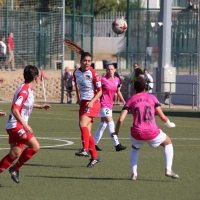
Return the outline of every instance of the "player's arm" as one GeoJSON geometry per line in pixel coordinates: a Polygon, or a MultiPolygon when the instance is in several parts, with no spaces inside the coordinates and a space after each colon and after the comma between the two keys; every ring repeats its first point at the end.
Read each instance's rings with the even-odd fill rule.
{"type": "Polygon", "coordinates": [[[123,103],[125,106],[125,102],[126,103],[120,90],[120,87],[118,87],[117,92],[116,92],[120,99],[123,103]]]}
{"type": "Polygon", "coordinates": [[[123,110],[122,110],[119,118],[117,122],[115,130],[115,134],[118,135],[120,129],[125,119],[128,112],[128,109],[124,109],[123,107],[123,110]]]}
{"type": "Polygon", "coordinates": [[[0,116],[5,116],[7,114],[1,110],[0,111],[0,116]]]}
{"type": "Polygon", "coordinates": [[[34,103],[33,108],[43,109],[44,108],[46,110],[50,109],[52,107],[48,104],[44,104],[40,105],[39,104],[35,104],[34,103]]]}
{"type": "Polygon", "coordinates": [[[21,116],[18,108],[14,107],[11,108],[12,113],[17,121],[22,125],[25,131],[31,133],[32,135],[33,131],[32,128],[25,122],[21,116]]]}
{"type": "Polygon", "coordinates": [[[162,110],[160,106],[157,106],[155,109],[156,112],[160,119],[164,122],[167,127],[171,128],[175,127],[175,125],[172,121],[171,123],[170,121],[165,115],[162,110]]]}

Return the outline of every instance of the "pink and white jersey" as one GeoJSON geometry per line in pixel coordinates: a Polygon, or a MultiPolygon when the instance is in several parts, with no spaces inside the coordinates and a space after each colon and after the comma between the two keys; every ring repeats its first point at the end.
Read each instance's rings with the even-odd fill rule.
{"type": "Polygon", "coordinates": [[[126,109],[130,110],[134,118],[133,125],[131,129],[131,133],[132,137],[138,140],[151,140],[157,137],[157,136],[160,132],[155,120],[155,108],[160,105],[160,104],[156,97],[152,95],[145,92],[137,94],[136,94],[129,98],[123,109],[126,109]]]}
{"type": "MultiPolygon", "coordinates": [[[[27,124],[30,115],[31,114],[34,102],[33,90],[30,88],[28,84],[24,83],[16,90],[13,100],[12,104],[12,108],[18,109],[23,119],[27,124]]],[[[6,129],[10,129],[15,128],[17,127],[19,123],[15,118],[11,110],[9,117],[9,118],[6,124],[6,129]]]]}
{"type": "Polygon", "coordinates": [[[80,94],[80,100],[84,99],[85,100],[90,100],[94,97],[96,93],[102,89],[101,86],[101,82],[99,77],[95,70],[91,67],[88,70],[84,71],[80,68],[74,71],[74,80],[75,82],[78,86],[80,94]]]}
{"type": "Polygon", "coordinates": [[[111,111],[113,106],[113,101],[114,95],[117,90],[120,86],[120,81],[118,77],[114,77],[114,79],[110,79],[109,77],[105,76],[101,78],[102,89],[102,93],[103,93],[101,97],[101,108],[109,108],[111,111]]]}

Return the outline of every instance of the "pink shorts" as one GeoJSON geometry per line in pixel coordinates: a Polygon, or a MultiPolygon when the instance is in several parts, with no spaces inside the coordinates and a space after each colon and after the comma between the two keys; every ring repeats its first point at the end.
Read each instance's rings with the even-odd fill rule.
{"type": "Polygon", "coordinates": [[[81,100],[80,105],[79,113],[79,117],[83,115],[92,118],[92,123],[95,117],[96,118],[100,116],[98,114],[100,110],[100,101],[97,100],[96,103],[95,101],[92,108],[88,108],[87,106],[87,102],[90,102],[90,100],[81,100]]]}
{"type": "Polygon", "coordinates": [[[34,135],[25,131],[21,125],[20,127],[18,127],[11,129],[6,129],[7,132],[9,136],[9,144],[13,144],[13,143],[20,148],[23,149],[25,144],[33,137],[34,137],[34,135]]]}

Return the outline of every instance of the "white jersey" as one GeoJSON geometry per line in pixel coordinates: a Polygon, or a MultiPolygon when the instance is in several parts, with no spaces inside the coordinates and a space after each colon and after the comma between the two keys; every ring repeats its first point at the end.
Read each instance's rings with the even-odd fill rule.
{"type": "Polygon", "coordinates": [[[101,82],[99,77],[95,70],[91,67],[86,71],[82,71],[82,69],[80,68],[74,71],[74,80],[77,85],[78,85],[80,96],[80,100],[84,99],[85,100],[90,100],[94,97],[97,92],[101,90],[101,82]]]}
{"type": "Polygon", "coordinates": [[[1,53],[5,55],[6,53],[6,48],[7,48],[5,43],[2,41],[0,41],[1,50],[0,54],[1,53]]]}
{"type": "MultiPolygon", "coordinates": [[[[21,116],[26,123],[28,123],[28,121],[30,114],[31,114],[34,102],[33,90],[30,88],[28,84],[24,83],[16,90],[13,100],[12,104],[12,108],[18,109],[20,113],[21,116]]],[[[6,124],[6,129],[9,129],[16,128],[19,123],[15,118],[11,110],[9,117],[9,118],[6,124]]]]}

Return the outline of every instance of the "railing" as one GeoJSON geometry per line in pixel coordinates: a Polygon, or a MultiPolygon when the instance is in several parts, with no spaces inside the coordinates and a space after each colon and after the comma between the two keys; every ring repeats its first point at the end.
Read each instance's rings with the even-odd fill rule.
{"type": "MultiPolygon", "coordinates": [[[[197,89],[195,89],[195,86],[197,86],[197,83],[189,83],[171,82],[152,82],[156,85],[165,84],[169,84],[169,91],[167,92],[157,92],[153,87],[152,91],[154,91],[150,94],[154,94],[158,99],[159,101],[164,95],[164,98],[169,99],[169,104],[168,102],[169,108],[171,108],[172,102],[171,100],[172,96],[191,96],[191,102],[186,104],[177,103],[177,105],[191,105],[193,110],[195,106],[195,97],[197,97],[197,89]],[[177,85],[190,85],[191,87],[191,91],[190,89],[186,91],[190,91],[187,93],[179,93],[173,92],[172,85],[175,84],[176,89],[174,90],[178,91],[177,85]]],[[[129,83],[127,86],[127,92],[124,93],[129,97],[131,96],[131,87],[129,83]]]]}

